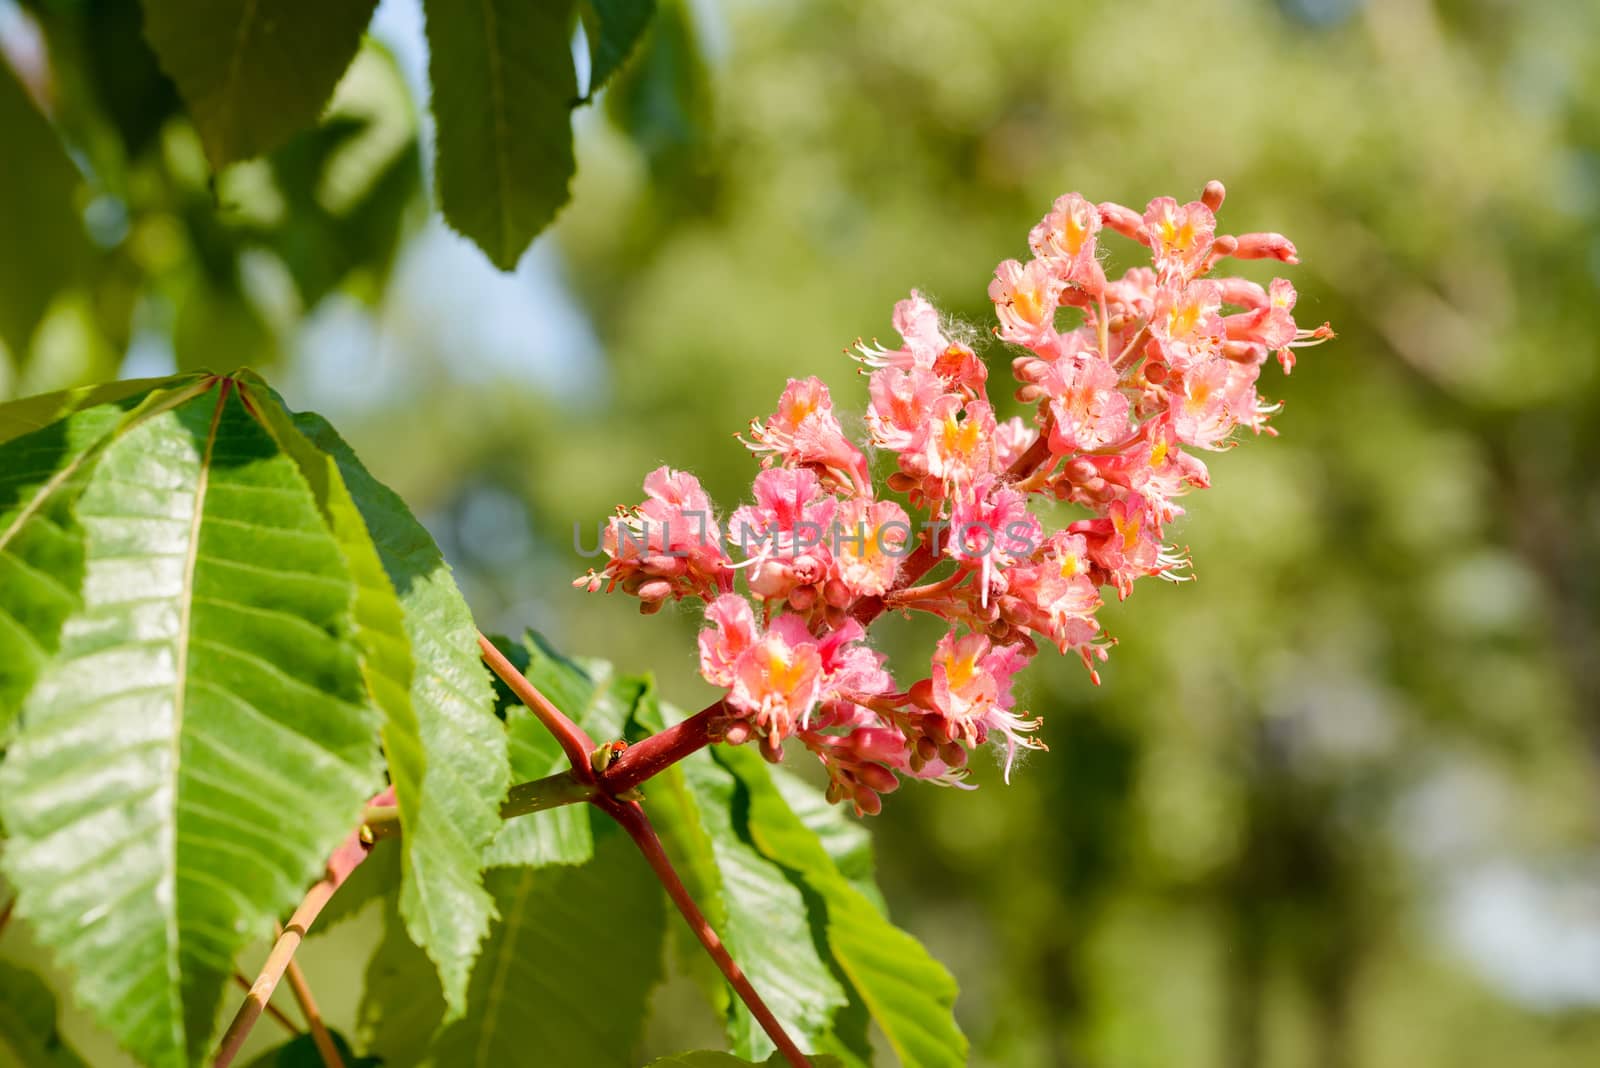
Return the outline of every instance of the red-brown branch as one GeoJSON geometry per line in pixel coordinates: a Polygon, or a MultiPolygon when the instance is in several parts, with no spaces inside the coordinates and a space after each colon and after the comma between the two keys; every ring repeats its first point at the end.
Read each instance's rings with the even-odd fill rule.
{"type": "Polygon", "coordinates": [[[323,1020],[308,983],[298,963],[292,959],[287,963],[286,976],[291,990],[306,1022],[316,1048],[325,1068],[344,1068],[344,1062],[323,1020]]]}
{"type": "MultiPolygon", "coordinates": [[[[330,856],[323,878],[311,887],[275,941],[263,966],[221,1040],[214,1064],[215,1068],[226,1068],[231,1064],[264,1010],[308,930],[335,892],[367,857],[371,847],[364,842],[358,826],[330,856]]],[[[394,804],[392,786],[373,799],[372,804],[394,804]]]]}
{"type": "MultiPolygon", "coordinates": [[[[270,1017],[293,1036],[301,1035],[301,1030],[290,1018],[274,1005],[269,1002],[264,1007],[265,1014],[270,1017]]],[[[235,971],[233,977],[236,985],[247,992],[251,989],[252,984],[250,979],[241,972],[235,971]]]]}
{"type": "Polygon", "coordinates": [[[479,638],[480,649],[485,663],[540,720],[556,738],[573,769],[573,774],[586,784],[593,784],[597,777],[590,760],[595,746],[589,735],[545,697],[481,632],[479,638]]]}
{"type": "Polygon", "coordinates": [[[634,841],[697,938],[767,1035],[793,1068],[810,1068],[810,1062],[762,999],[697,906],[669,859],[648,817],[639,804],[601,795],[592,799],[592,803],[616,820],[634,841]]]}

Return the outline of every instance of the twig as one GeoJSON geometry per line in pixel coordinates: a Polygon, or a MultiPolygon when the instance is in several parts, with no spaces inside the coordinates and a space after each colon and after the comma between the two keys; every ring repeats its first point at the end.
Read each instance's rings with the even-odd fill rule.
{"type": "Polygon", "coordinates": [[[594,743],[588,734],[557,708],[480,632],[479,639],[480,649],[485,663],[540,720],[559,742],[576,776],[585,784],[593,784],[597,778],[590,761],[594,743]]]}
{"type": "Polygon", "coordinates": [[[16,900],[14,896],[0,911],[0,934],[3,934],[15,910],[16,900]]]}
{"type": "Polygon", "coordinates": [[[344,1063],[323,1021],[308,983],[298,963],[291,958],[287,963],[286,974],[290,988],[303,1015],[325,1068],[344,1068],[344,1063]]]}
{"type": "Polygon", "coordinates": [[[809,1061],[762,999],[697,906],[666,854],[648,817],[636,802],[625,802],[602,794],[595,797],[591,802],[616,820],[634,841],[697,938],[767,1035],[793,1068],[810,1068],[809,1061]]]}
{"type": "MultiPolygon", "coordinates": [[[[269,1001],[264,1008],[265,1013],[273,1019],[292,1035],[298,1036],[302,1031],[289,1017],[269,1001]]],[[[244,990],[249,991],[251,987],[251,980],[241,972],[235,971],[233,977],[236,984],[244,990]]]]}
{"type": "MultiPolygon", "coordinates": [[[[279,935],[257,977],[222,1038],[213,1068],[228,1068],[264,1010],[308,929],[339,887],[366,858],[370,848],[357,827],[330,857],[324,877],[312,886],[279,935]]],[[[391,804],[395,798],[392,786],[373,799],[373,804],[391,804]]]]}
{"type": "MultiPolygon", "coordinates": [[[[579,781],[570,770],[512,786],[500,807],[499,813],[502,819],[510,819],[536,812],[590,800],[598,787],[579,781]]],[[[401,815],[397,805],[371,805],[364,814],[362,827],[363,839],[372,843],[401,835],[403,831],[401,815]]]]}

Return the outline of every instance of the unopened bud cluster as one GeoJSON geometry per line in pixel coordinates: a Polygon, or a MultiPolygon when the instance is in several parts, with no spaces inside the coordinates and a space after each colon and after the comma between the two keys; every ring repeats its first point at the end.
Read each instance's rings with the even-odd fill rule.
{"type": "Polygon", "coordinates": [[[872,814],[903,776],[959,784],[971,747],[1000,741],[1007,779],[1018,748],[1045,748],[1035,735],[1039,720],[1015,709],[1012,682],[1043,641],[1081,657],[1092,673],[1109,646],[1096,617],[1106,588],[1125,598],[1141,576],[1183,579],[1188,560],[1164,542],[1183,492],[1209,485],[1208,471],[1194,451],[1226,449],[1241,426],[1259,434],[1276,408],[1257,396],[1256,380],[1271,355],[1292,370],[1295,350],[1333,336],[1327,325],[1303,331],[1293,319],[1296,291],[1282,278],[1267,285],[1212,273],[1226,258],[1297,262],[1294,245],[1278,233],[1216,234],[1224,187],[1212,181],[1197,202],[1154,199],[1143,212],[1065,194],[1029,235],[1031,260],[1001,262],[990,287],[1001,339],[1023,350],[1012,365],[1031,418],[999,419],[987,393],[987,366],[916,291],[894,308],[900,347],[858,344],[855,355],[870,371],[866,446],[894,458],[894,470],[876,481],[865,451],[845,434],[821,379],[790,380],[773,415],[752,423],[747,447],[762,457],[750,503],[736,509],[727,524],[766,533],[753,547],[731,554],[708,497],[692,475],[662,467],[645,478],[645,502],[618,514],[601,541],[609,564],[575,583],[592,591],[622,588],[652,612],[668,599],[699,598],[708,604],[699,643],[702,675],[727,691],[719,732],[728,743],[754,741],[775,761],[786,738],[798,737],[829,769],[831,798],[872,814]],[[950,624],[933,651],[929,676],[901,689],[865,640],[865,628],[883,609],[930,612],[950,624]],[[1147,247],[1152,262],[1108,280],[1098,244],[1109,230],[1147,247]],[[1047,530],[1029,507],[1039,497],[1079,506],[1083,517],[1047,530]],[[843,528],[859,536],[820,542],[808,531],[843,528]]]}

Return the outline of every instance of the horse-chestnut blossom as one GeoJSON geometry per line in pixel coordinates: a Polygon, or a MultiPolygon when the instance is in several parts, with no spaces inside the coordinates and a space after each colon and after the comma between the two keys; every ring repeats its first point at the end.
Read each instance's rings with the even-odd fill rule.
{"type": "Polygon", "coordinates": [[[1166,540],[1185,493],[1211,484],[1198,450],[1219,451],[1236,444],[1241,427],[1259,435],[1278,408],[1256,393],[1261,367],[1273,356],[1290,372],[1296,350],[1333,337],[1329,326],[1298,327],[1295,288],[1281,277],[1266,284],[1214,272],[1228,258],[1299,262],[1293,243],[1276,233],[1218,234],[1223,186],[1212,181],[1194,202],[1157,197],[1141,212],[1067,193],[1029,233],[1030,260],[1001,262],[989,287],[1000,340],[1021,348],[1012,365],[1023,415],[1002,415],[987,390],[988,368],[962,329],[915,291],[893,309],[899,347],[858,343],[853,355],[870,370],[862,444],[846,435],[826,385],[818,378],[790,379],[772,416],[752,421],[746,446],[762,458],[751,496],[723,525],[694,476],[662,467],[645,478],[646,502],[618,514],[601,540],[608,564],[574,583],[591,591],[623,589],[653,612],[667,600],[698,599],[707,605],[699,642],[701,675],[723,691],[715,735],[734,745],[753,740],[774,761],[792,737],[819,758],[829,774],[829,799],[872,814],[905,777],[963,786],[970,749],[998,742],[1008,782],[1018,749],[1043,749],[1038,718],[1018,710],[1012,682],[1043,642],[1082,659],[1094,680],[1111,644],[1096,618],[1106,589],[1125,599],[1141,577],[1184,580],[1189,560],[1166,540]],[[866,625],[884,611],[930,613],[948,624],[923,677],[901,688],[866,641],[866,625]],[[1151,261],[1108,280],[1099,241],[1112,233],[1146,246],[1151,261]],[[1038,499],[1066,503],[1079,513],[1051,530],[1032,507],[1038,499]]]}

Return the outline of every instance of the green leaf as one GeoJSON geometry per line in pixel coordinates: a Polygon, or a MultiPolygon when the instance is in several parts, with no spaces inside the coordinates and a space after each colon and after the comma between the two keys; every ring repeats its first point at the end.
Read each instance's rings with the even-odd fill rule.
{"type": "Polygon", "coordinates": [[[262,154],[282,144],[297,130],[314,124],[357,49],[377,0],[192,0],[146,0],[145,34],[167,74],[174,80],[188,108],[213,168],[262,154]]]}
{"type": "Polygon", "coordinates": [[[121,403],[130,398],[147,394],[157,387],[179,388],[199,382],[202,375],[181,375],[171,377],[125,380],[32,396],[0,405],[0,445],[48,426],[78,411],[98,405],[121,403]]]}
{"type": "Polygon", "coordinates": [[[4,234],[4,255],[0,257],[0,339],[19,363],[27,354],[33,331],[56,294],[84,276],[91,250],[73,198],[81,179],[51,126],[30,99],[8,64],[0,61],[0,131],[4,131],[4,164],[0,166],[0,234],[4,234]]]}
{"type": "Polygon", "coordinates": [[[448,1001],[456,1012],[463,1010],[467,981],[494,909],[481,880],[484,852],[500,827],[499,809],[509,778],[505,735],[493,711],[494,699],[487,671],[480,662],[477,628],[435,543],[394,492],[373,478],[338,434],[319,416],[303,412],[294,424],[337,469],[335,476],[352,496],[364,537],[369,535],[382,571],[370,578],[398,592],[400,615],[384,624],[379,631],[398,676],[404,649],[409,692],[393,693],[379,703],[394,711],[384,735],[404,827],[404,872],[399,906],[411,934],[437,964],[448,1001]],[[413,751],[418,745],[425,754],[425,773],[413,751]],[[409,671],[412,655],[420,668],[409,671]]]}
{"type": "MultiPolygon", "coordinates": [[[[610,665],[599,661],[584,666],[558,654],[539,636],[530,632],[511,658],[540,691],[598,741],[621,738],[634,705],[646,683],[638,679],[617,679],[610,665]]],[[[506,820],[487,855],[490,866],[584,863],[593,853],[588,805],[570,805],[506,820]]],[[[568,768],[568,763],[556,739],[527,708],[515,701],[505,711],[515,782],[532,781],[568,768]]]]}
{"type": "Polygon", "coordinates": [[[643,34],[655,11],[655,0],[583,0],[581,13],[589,48],[590,64],[588,94],[591,98],[625,62],[643,34]]]}
{"type": "Polygon", "coordinates": [[[511,270],[532,240],[551,220],[568,198],[568,183],[575,169],[569,113],[576,100],[576,85],[570,45],[571,0],[480,0],[476,3],[424,0],[434,115],[437,128],[436,166],[438,198],[446,222],[476,243],[499,269],[511,270]]]}
{"type": "Polygon", "coordinates": [[[129,411],[152,391],[149,380],[133,390],[114,389],[51,395],[0,406],[0,571],[0,745],[6,743],[24,697],[56,651],[62,624],[77,607],[84,574],[84,537],[72,509],[100,449],[129,418],[129,411]],[[4,430],[36,428],[7,439],[4,430]]]}
{"type": "Polygon", "coordinates": [[[817,836],[796,815],[773,784],[764,760],[748,749],[723,746],[714,755],[718,763],[733,772],[748,793],[748,832],[751,841],[767,858],[786,867],[823,901],[826,911],[824,929],[828,950],[904,1064],[924,1066],[965,1065],[968,1045],[951,1012],[958,990],[952,977],[913,937],[896,927],[844,876],[817,836]]]}
{"type": "Polygon", "coordinates": [[[642,1031],[649,992],[660,977],[665,924],[664,899],[656,881],[631,841],[618,829],[608,827],[596,835],[594,858],[585,865],[494,870],[487,879],[502,914],[473,977],[467,1017],[445,1028],[435,1046],[436,1063],[454,1068],[474,1068],[558,1065],[629,1068],[642,1031]]]}
{"type": "MultiPolygon", "coordinates": [[[[311,1034],[301,1034],[288,1042],[266,1053],[250,1062],[247,1068],[324,1068],[325,1062],[311,1034]]],[[[359,1057],[354,1055],[347,1040],[337,1031],[331,1031],[330,1036],[346,1068],[381,1068],[384,1062],[374,1057],[359,1057]]]]}
{"type": "Polygon", "coordinates": [[[352,610],[356,584],[297,464],[280,452],[226,379],[173,407],[152,409],[102,450],[76,504],[86,544],[82,605],[63,626],[60,651],[24,703],[23,726],[0,768],[0,809],[9,835],[3,868],[18,892],[18,911],[76,978],[76,995],[143,1063],[162,1067],[196,1063],[208,1053],[218,1002],[238,951],[294,906],[382,782],[376,743],[380,717],[367,696],[352,610]]]}
{"type": "MultiPolygon", "coordinates": [[[[759,1062],[749,1061],[724,1052],[716,1051],[692,1051],[665,1056],[652,1061],[645,1068],[738,1068],[742,1066],[763,1065],[781,1068],[788,1063],[781,1053],[775,1053],[765,1061],[759,1062]]],[[[807,1055],[814,1068],[833,1068],[842,1064],[836,1057],[827,1056],[807,1055]]]]}
{"type": "MultiPolygon", "coordinates": [[[[804,1047],[829,1032],[834,1013],[846,1004],[845,993],[820,956],[813,937],[806,900],[781,867],[759,853],[740,835],[747,802],[735,777],[703,750],[680,762],[681,782],[653,780],[644,787],[646,808],[697,901],[731,953],[786,1030],[804,1047]]],[[[765,1056],[775,1048],[740,1000],[724,993],[714,999],[725,1011],[727,1032],[734,1052],[742,1056],[765,1056]]],[[[646,707],[637,718],[652,732],[664,725],[662,714],[646,707]]]]}
{"type": "Polygon", "coordinates": [[[85,1062],[72,1050],[58,1030],[55,998],[43,982],[34,975],[5,962],[0,962],[0,1068],[86,1068],[85,1062]]]}
{"type": "Polygon", "coordinates": [[[390,1068],[402,1068],[423,1063],[446,1010],[437,972],[424,952],[412,942],[399,915],[397,900],[386,901],[384,934],[366,969],[359,1013],[359,1038],[390,1068]]]}
{"type": "Polygon", "coordinates": [[[768,770],[773,785],[805,827],[815,835],[844,878],[887,916],[887,906],[876,883],[874,855],[871,835],[864,824],[848,815],[844,806],[829,803],[821,790],[816,789],[796,775],[778,766],[770,766],[768,770]]]}

